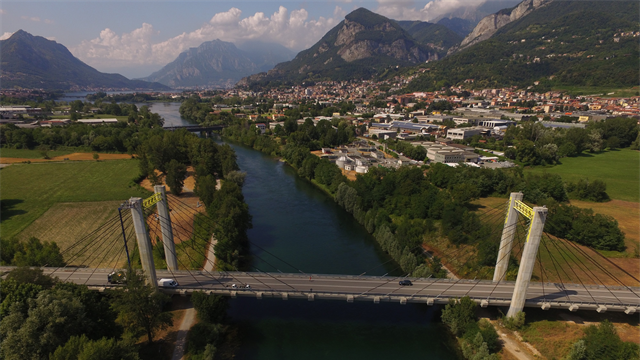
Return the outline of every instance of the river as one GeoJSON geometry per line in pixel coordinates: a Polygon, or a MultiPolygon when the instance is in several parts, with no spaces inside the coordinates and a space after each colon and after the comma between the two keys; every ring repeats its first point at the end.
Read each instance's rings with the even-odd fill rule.
{"type": "MultiPolygon", "coordinates": [[[[230,300],[229,317],[238,328],[239,347],[236,352],[236,359],[277,360],[296,359],[382,359],[386,360],[416,358],[440,360],[456,359],[455,351],[449,347],[448,335],[437,319],[438,308],[419,304],[380,303],[333,301],[318,301],[240,298],[230,300]]],[[[388,255],[380,251],[371,235],[325,193],[297,175],[293,169],[278,160],[244,146],[230,143],[237,155],[237,161],[242,171],[247,173],[243,193],[253,219],[253,228],[248,231],[253,259],[252,268],[264,271],[272,271],[335,274],[399,275],[397,266],[388,255]]],[[[165,126],[190,124],[178,114],[180,103],[151,103],[150,111],[158,113],[165,119],[165,126]]]]}
{"type": "MultiPolygon", "coordinates": [[[[399,359],[410,358],[439,359],[455,359],[454,351],[447,347],[447,335],[436,318],[437,309],[426,305],[387,303],[376,304],[360,302],[325,301],[237,298],[232,300],[229,315],[240,328],[241,346],[237,353],[238,359],[399,359]]],[[[292,168],[277,160],[245,146],[230,144],[236,152],[239,166],[247,174],[243,192],[253,218],[253,227],[248,233],[254,258],[253,267],[265,271],[297,272],[333,274],[337,273],[357,275],[365,272],[369,275],[398,274],[397,265],[376,246],[371,235],[325,193],[297,175],[292,168]]]]}

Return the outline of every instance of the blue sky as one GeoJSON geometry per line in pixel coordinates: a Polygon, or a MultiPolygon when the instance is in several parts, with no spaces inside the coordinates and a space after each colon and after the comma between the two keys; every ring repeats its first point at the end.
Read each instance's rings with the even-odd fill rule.
{"type": "Polygon", "coordinates": [[[329,30],[343,20],[346,14],[360,6],[397,20],[436,20],[441,16],[461,7],[476,7],[487,0],[384,0],[294,1],[168,1],[164,0],[146,1],[94,1],[90,0],[62,1],[49,0],[29,1],[3,0],[0,6],[0,34],[4,39],[19,29],[56,41],[66,46],[76,57],[103,72],[117,72],[129,77],[142,77],[150,74],[176,58],[179,53],[202,42],[217,39],[239,43],[249,40],[276,42],[296,51],[308,48],[316,42],[329,30]]]}

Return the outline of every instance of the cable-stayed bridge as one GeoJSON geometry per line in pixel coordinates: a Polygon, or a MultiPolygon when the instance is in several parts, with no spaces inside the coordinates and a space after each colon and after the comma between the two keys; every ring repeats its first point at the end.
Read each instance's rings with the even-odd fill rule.
{"type": "MultiPolygon", "coordinates": [[[[255,268],[250,272],[205,270],[215,268],[212,254],[214,240],[210,231],[213,219],[209,218],[200,206],[193,208],[178,198],[165,194],[164,186],[156,186],[154,195],[147,199],[132,198],[119,209],[120,216],[114,217],[63,251],[67,266],[57,268],[43,267],[44,271],[62,280],[87,285],[91,289],[100,291],[121,285],[108,284],[107,273],[126,267],[131,258],[130,249],[139,259],[149,283],[157,286],[158,277],[176,279],[180,285],[176,288],[159,288],[163,292],[187,295],[196,291],[235,297],[240,296],[288,299],[360,301],[410,303],[441,304],[467,295],[482,306],[509,306],[508,316],[512,316],[526,307],[554,308],[571,310],[622,311],[630,315],[640,309],[640,280],[597,252],[544,233],[547,209],[543,207],[529,207],[522,200],[522,193],[513,193],[508,204],[486,211],[484,220],[500,219],[507,212],[503,227],[497,227],[493,234],[500,243],[493,280],[477,280],[478,270],[473,279],[413,278],[406,276],[367,276],[369,269],[358,275],[309,274],[255,244],[261,250],[297,273],[283,273],[274,265],[254,253],[253,256],[272,266],[276,272],[255,268]],[[162,238],[166,270],[156,268],[153,254],[159,247],[153,248],[150,233],[162,238]],[[517,281],[507,281],[508,261],[512,258],[519,259],[517,281]],[[398,282],[409,279],[412,286],[402,286],[398,282]]],[[[452,258],[458,254],[448,253],[452,258]]]]}

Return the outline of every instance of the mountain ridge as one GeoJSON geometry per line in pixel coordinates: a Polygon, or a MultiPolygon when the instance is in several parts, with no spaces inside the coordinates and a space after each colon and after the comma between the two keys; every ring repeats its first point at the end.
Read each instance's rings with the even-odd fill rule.
{"type": "Polygon", "coordinates": [[[61,90],[107,88],[137,90],[141,89],[160,90],[169,90],[167,86],[157,83],[151,83],[139,80],[131,80],[119,74],[111,74],[103,73],[88,65],[77,58],[63,45],[40,36],[35,36],[23,30],[18,30],[7,39],[0,41],[1,74],[0,75],[2,89],[18,87],[25,88],[59,89],[61,90]]]}
{"type": "Polygon", "coordinates": [[[226,88],[232,86],[243,77],[261,71],[268,70],[280,62],[291,58],[286,55],[291,52],[282,46],[271,44],[249,44],[244,47],[255,51],[247,51],[239,49],[235,44],[217,39],[205,42],[197,47],[191,48],[179,54],[177,58],[162,68],[143,79],[149,81],[155,81],[173,87],[186,87],[205,86],[226,88]],[[278,51],[268,51],[272,47],[276,47],[278,51]]]}
{"type": "Polygon", "coordinates": [[[325,34],[318,42],[308,49],[302,51],[291,61],[279,64],[269,72],[256,74],[242,79],[237,85],[247,86],[270,83],[317,81],[329,78],[334,79],[369,78],[384,68],[391,66],[405,66],[417,64],[429,60],[437,60],[440,56],[437,50],[430,46],[419,43],[403,28],[397,22],[363,8],[359,8],[344,17],[346,18],[325,34]]]}

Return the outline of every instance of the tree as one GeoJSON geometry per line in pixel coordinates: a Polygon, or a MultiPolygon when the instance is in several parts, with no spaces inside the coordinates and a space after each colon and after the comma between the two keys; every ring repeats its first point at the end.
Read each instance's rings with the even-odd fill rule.
{"type": "Polygon", "coordinates": [[[169,301],[169,297],[156,290],[154,286],[145,284],[145,278],[142,272],[131,268],[126,275],[127,281],[125,288],[120,288],[112,292],[114,298],[112,304],[113,309],[118,313],[117,322],[124,327],[125,331],[134,337],[146,334],[149,343],[153,342],[154,332],[164,329],[172,325],[172,314],[168,312],[163,312],[162,307],[169,301]]]}
{"type": "Polygon", "coordinates": [[[207,175],[205,176],[198,176],[196,179],[195,192],[206,207],[210,206],[214,199],[215,194],[216,190],[217,182],[214,175],[207,175]]]}
{"type": "Polygon", "coordinates": [[[225,180],[233,182],[240,187],[242,187],[244,183],[246,175],[246,172],[234,171],[228,172],[225,176],[225,180]]]}
{"type": "Polygon", "coordinates": [[[465,296],[459,300],[451,299],[442,312],[442,320],[444,324],[448,326],[452,333],[458,336],[462,336],[468,324],[476,321],[475,308],[476,310],[476,303],[467,296],[465,296]]]}
{"type": "Polygon", "coordinates": [[[63,345],[71,336],[83,334],[89,330],[89,322],[85,315],[85,309],[81,302],[70,293],[66,291],[47,290],[40,293],[36,299],[29,300],[29,310],[26,316],[16,306],[11,308],[9,315],[3,318],[0,324],[0,336],[4,339],[0,345],[0,357],[7,360],[18,359],[38,359],[45,358],[59,346],[63,345]]]}
{"type": "Polygon", "coordinates": [[[584,331],[586,336],[583,339],[586,346],[584,360],[627,360],[638,359],[640,352],[637,344],[627,343],[623,342],[618,335],[614,326],[610,321],[605,320],[597,326],[593,325],[588,326],[584,331]]]}
{"type": "Polygon", "coordinates": [[[38,268],[22,267],[18,267],[8,273],[5,279],[7,281],[13,280],[19,283],[25,283],[37,285],[41,286],[45,289],[49,289],[56,283],[56,279],[53,278],[48,275],[44,275],[43,270],[38,268]]]}
{"type": "Polygon", "coordinates": [[[134,360],[139,360],[137,350],[133,343],[129,340],[120,340],[105,338],[93,341],[88,338],[84,335],[71,337],[67,343],[59,347],[50,355],[49,360],[134,360]]]}
{"type": "Polygon", "coordinates": [[[99,158],[99,154],[97,153],[93,153],[93,159],[97,161],[99,158]]]}
{"type": "Polygon", "coordinates": [[[177,196],[182,192],[184,181],[187,175],[187,170],[185,165],[181,163],[174,159],[173,159],[165,166],[166,170],[166,182],[170,189],[172,194],[177,196]]]}
{"type": "Polygon", "coordinates": [[[32,237],[25,242],[18,243],[15,248],[15,253],[12,264],[18,266],[44,266],[59,267],[65,265],[64,259],[60,253],[60,249],[55,242],[41,242],[38,238],[32,237]]]}
{"type": "Polygon", "coordinates": [[[198,319],[213,324],[222,322],[226,316],[226,312],[229,305],[226,297],[218,295],[207,295],[206,293],[197,291],[192,294],[191,300],[197,312],[198,319]]]}

